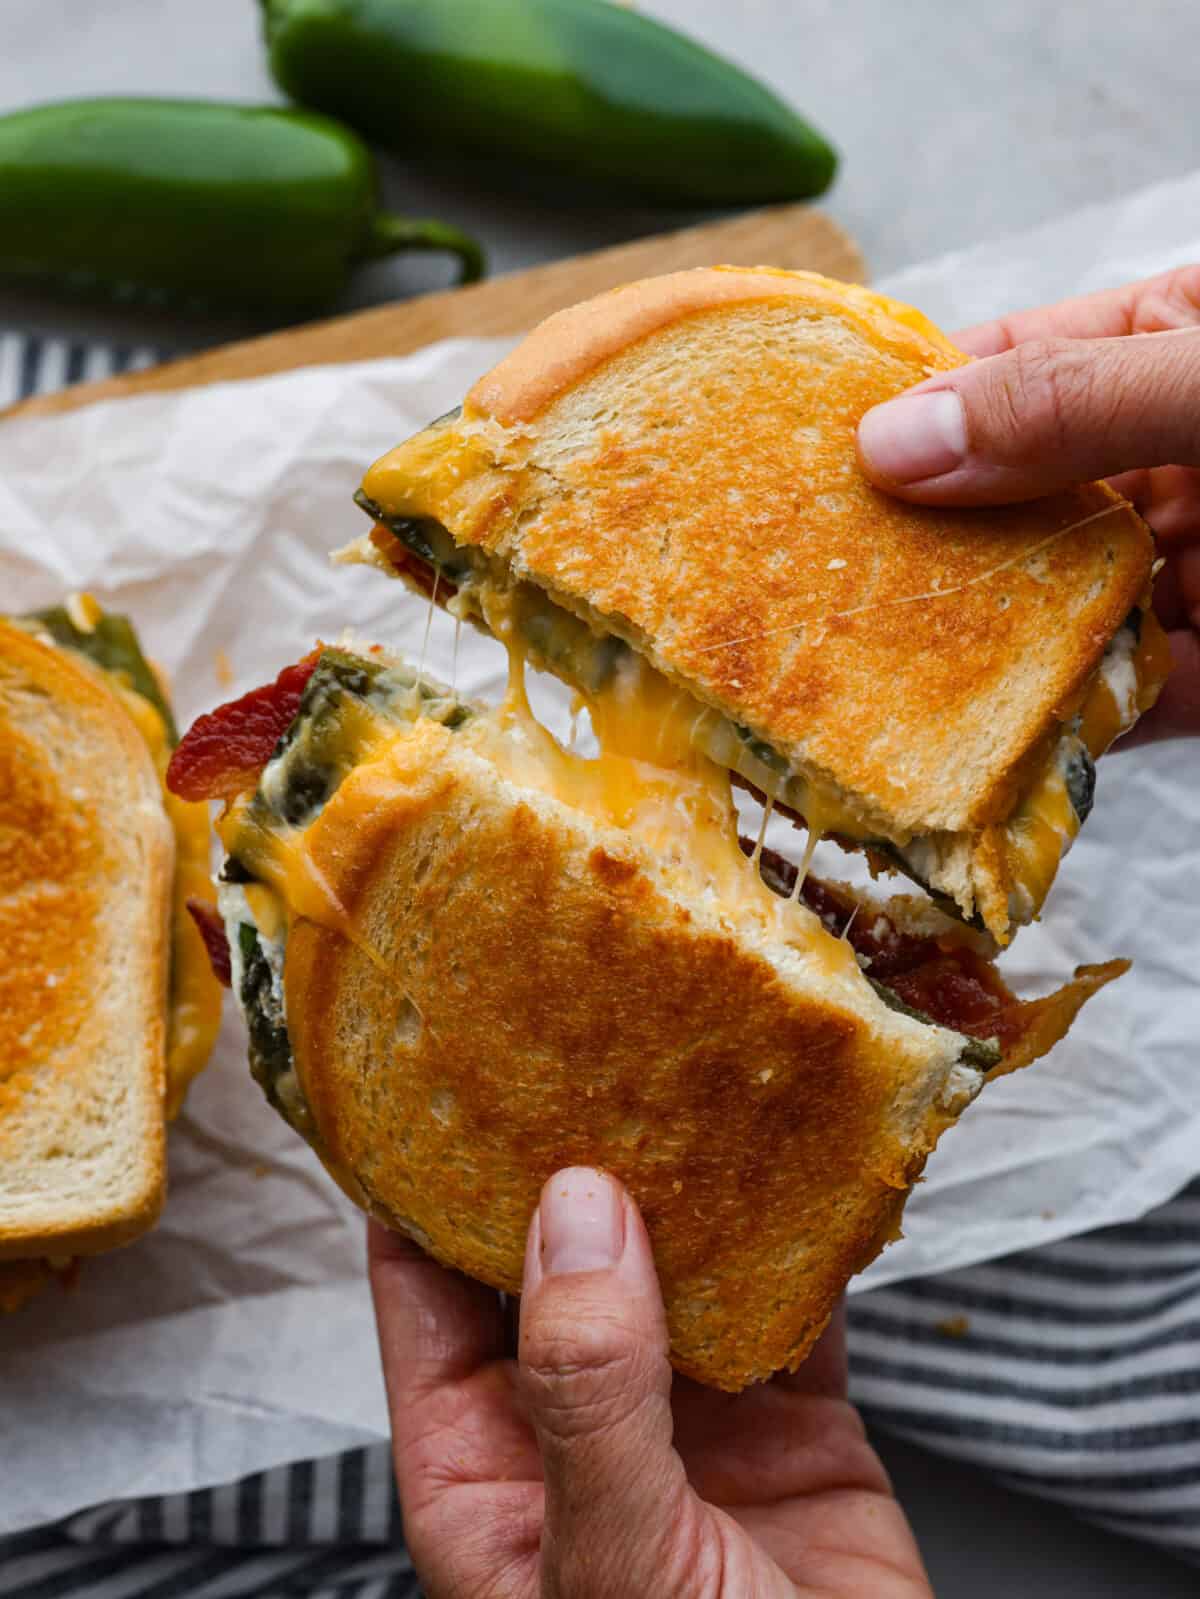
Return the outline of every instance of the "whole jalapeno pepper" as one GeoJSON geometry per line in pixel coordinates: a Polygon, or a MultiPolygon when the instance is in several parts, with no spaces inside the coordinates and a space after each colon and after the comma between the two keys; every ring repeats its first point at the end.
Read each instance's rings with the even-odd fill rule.
{"type": "Polygon", "coordinates": [[[477,243],[451,226],[432,221],[411,221],[376,209],[376,176],[370,152],[353,132],[320,115],[282,108],[257,108],[200,101],[100,99],[43,105],[0,117],[0,276],[104,298],[293,315],[321,310],[335,300],[356,263],[407,250],[443,250],[457,257],[463,281],[480,276],[483,260],[477,243]]]}
{"type": "Polygon", "coordinates": [[[261,0],[271,71],[285,94],[305,105],[337,115],[378,143],[413,153],[457,151],[491,158],[489,177],[505,167],[540,167],[671,204],[738,204],[807,197],[822,192],[832,180],[837,156],[823,138],[764,85],[675,31],[630,9],[593,0],[261,0]]]}

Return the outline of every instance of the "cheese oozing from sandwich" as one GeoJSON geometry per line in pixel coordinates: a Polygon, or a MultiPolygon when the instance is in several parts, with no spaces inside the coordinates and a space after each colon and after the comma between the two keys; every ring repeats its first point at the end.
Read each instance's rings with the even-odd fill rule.
{"type": "Polygon", "coordinates": [[[182,800],[166,788],[164,779],[172,748],[162,717],[149,702],[112,672],[106,674],[143,736],[163,788],[163,805],[175,839],[175,867],[171,895],[170,928],[171,951],[169,1005],[166,1051],[167,1115],[171,1120],[181,1108],[188,1086],[208,1062],[220,1023],[221,995],[210,969],[208,959],[186,906],[189,899],[215,902],[211,876],[209,815],[207,805],[182,800]]]}
{"type": "MultiPolygon", "coordinates": [[[[661,680],[654,702],[672,705],[694,751],[805,824],[812,838],[831,836],[914,878],[950,910],[954,903],[939,887],[964,840],[958,835],[897,836],[832,784],[798,771],[765,739],[661,676],[646,660],[643,642],[579,601],[551,594],[477,547],[457,544],[445,528],[428,518],[389,517],[340,553],[339,559],[374,565],[439,601],[453,614],[500,638],[510,650],[519,643],[534,666],[551,671],[584,696],[594,722],[612,697],[621,698],[630,660],[637,662],[641,681],[661,680]]],[[[1059,865],[1091,807],[1095,759],[1152,704],[1170,661],[1165,637],[1147,602],[1114,637],[1077,710],[1065,717],[1007,818],[993,829],[1008,885],[1007,919],[1018,926],[1037,918],[1059,865]]],[[[378,503],[359,497],[370,514],[380,515],[378,503]]]]}
{"type": "Polygon", "coordinates": [[[1014,920],[1022,923],[1037,917],[1060,863],[1069,850],[1091,808],[1095,761],[1150,708],[1170,668],[1170,649],[1165,633],[1148,605],[1123,625],[1111,642],[1076,712],[1070,717],[1039,772],[1017,804],[1006,827],[1005,844],[1011,883],[1010,910],[1014,920]]]}
{"type": "Polygon", "coordinates": [[[291,1051],[285,976],[288,945],[295,925],[306,920],[344,937],[381,970],[395,971],[395,959],[372,947],[371,894],[344,903],[335,884],[349,882],[341,865],[358,840],[438,806],[441,758],[460,751],[521,793],[541,792],[563,807],[627,834],[640,855],[642,877],[686,905],[701,901],[739,941],[771,945],[811,968],[831,1000],[881,1005],[960,1036],[960,1058],[976,1089],[987,1071],[1013,1069],[1046,1052],[1090,993],[1123,970],[1123,963],[1077,974],[1077,980],[1046,1000],[1018,1002],[991,965],[992,942],[909,900],[881,904],[816,880],[739,838],[728,770],[699,753],[693,736],[694,702],[632,655],[604,696],[586,700],[601,753],[586,757],[559,743],[532,713],[525,690],[527,648],[513,614],[493,610],[491,626],[509,642],[510,682],[503,704],[491,709],[465,703],[381,651],[323,650],[296,714],[257,784],[228,805],[217,825],[227,856],[218,893],[231,956],[233,986],[250,1030],[252,1071],[272,1103],[320,1151],[320,1132],[297,1077],[291,1051]]]}
{"type": "Polygon", "coordinates": [[[958,986],[928,990],[938,1016],[917,1009],[870,976],[872,957],[855,953],[852,910],[830,914],[837,895],[815,883],[808,890],[799,872],[783,888],[765,858],[740,846],[729,773],[698,752],[691,737],[692,702],[632,656],[611,693],[591,706],[600,754],[586,757],[558,743],[532,712],[525,691],[526,649],[503,615],[493,614],[497,635],[512,637],[508,694],[495,709],[467,705],[381,652],[323,651],[296,716],[261,776],[257,790],[232,800],[216,824],[228,856],[218,884],[234,989],[249,1030],[251,1070],[270,1102],[337,1172],[298,1074],[291,1050],[286,982],[287,952],[294,925],[305,920],[331,930],[383,970],[395,969],[371,944],[371,930],[357,904],[344,904],[326,870],[354,837],[396,808],[397,826],[436,789],[439,741],[429,737],[431,722],[453,733],[454,748],[469,752],[515,788],[544,794],[559,804],[629,836],[641,855],[643,877],[689,905],[700,901],[725,924],[730,938],[770,947],[809,968],[831,1002],[884,1013],[896,1009],[959,1040],[953,1092],[972,1097],[1010,1043],[1019,1051],[1023,1022],[1001,982],[987,975],[973,936],[958,929],[943,945],[928,938],[920,956],[950,962],[958,986]]]}
{"type": "MultiPolygon", "coordinates": [[[[502,706],[468,712],[443,692],[396,668],[381,667],[375,692],[365,699],[342,699],[334,739],[323,738],[322,760],[330,772],[353,773],[353,781],[340,782],[319,813],[323,832],[352,823],[356,813],[384,802],[409,780],[404,748],[416,719],[457,715],[458,739],[515,785],[541,792],[602,825],[618,828],[647,849],[669,877],[711,896],[714,903],[762,923],[764,929],[819,962],[825,974],[861,977],[851,947],[833,935],[797,896],[790,903],[769,888],[740,847],[729,772],[701,753],[693,737],[696,703],[635,656],[629,655],[604,693],[584,698],[600,752],[588,758],[563,747],[532,713],[524,680],[530,651],[510,594],[489,596],[490,626],[509,651],[509,684],[502,706]]],[[[314,852],[315,817],[298,814],[289,803],[297,762],[311,757],[294,743],[280,752],[263,774],[258,794],[235,800],[217,825],[225,849],[259,879],[247,888],[247,905],[261,934],[276,940],[289,919],[300,916],[336,930],[376,960],[365,933],[333,890],[314,852]]]]}

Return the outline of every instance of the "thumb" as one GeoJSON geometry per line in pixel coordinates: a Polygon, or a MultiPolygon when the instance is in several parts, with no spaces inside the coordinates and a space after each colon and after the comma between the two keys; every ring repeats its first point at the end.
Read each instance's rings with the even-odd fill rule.
{"type": "Polygon", "coordinates": [[[1002,504],[1047,494],[1072,484],[1163,464],[1200,465],[1200,328],[1096,340],[1036,340],[938,376],[867,412],[858,426],[858,454],[864,472],[876,485],[912,502],[940,505],[1002,504]]]}
{"type": "Polygon", "coordinates": [[[635,1206],[618,1182],[600,1171],[579,1167],[561,1171],[546,1184],[529,1230],[521,1307],[520,1358],[523,1392],[542,1456],[546,1499],[542,1544],[543,1592],[598,1599],[609,1594],[672,1592],[672,1549],[686,1547],[691,1496],[682,1464],[672,1447],[671,1381],[664,1310],[645,1229],[635,1206]]]}

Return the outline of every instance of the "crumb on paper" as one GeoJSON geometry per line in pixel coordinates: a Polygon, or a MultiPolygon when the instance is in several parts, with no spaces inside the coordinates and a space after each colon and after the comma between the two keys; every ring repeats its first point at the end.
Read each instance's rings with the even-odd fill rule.
{"type": "Polygon", "coordinates": [[[214,655],[214,672],[218,685],[223,688],[227,688],[232,684],[234,677],[232,666],[226,651],[222,648],[218,648],[214,655]]]}
{"type": "Polygon", "coordinates": [[[969,1334],[970,1328],[969,1318],[965,1315],[960,1314],[938,1321],[935,1325],[938,1332],[947,1338],[958,1339],[964,1338],[969,1334]]]}
{"type": "Polygon", "coordinates": [[[271,1168],[267,1163],[261,1162],[257,1162],[252,1169],[253,1175],[257,1181],[266,1177],[270,1174],[271,1168]]]}
{"type": "Polygon", "coordinates": [[[1048,1208],[1042,1210],[1041,1215],[1042,1219],[1046,1221],[1050,1221],[1054,1219],[1056,1212],[1052,1209],[1048,1208]]]}

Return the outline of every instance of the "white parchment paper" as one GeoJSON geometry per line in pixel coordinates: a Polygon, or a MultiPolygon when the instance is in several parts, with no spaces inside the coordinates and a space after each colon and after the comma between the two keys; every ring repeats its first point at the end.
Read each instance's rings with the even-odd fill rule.
{"type": "MultiPolygon", "coordinates": [[[[231,1005],[217,1053],[170,1136],[171,1193],[163,1224],[138,1245],[87,1267],[75,1294],[52,1293],[0,1326],[0,1533],[57,1517],[98,1499],[199,1487],[385,1435],[385,1412],[362,1260],[362,1223],[304,1147],[267,1107],[245,1069],[242,1030],[231,1005]]],[[[147,648],[172,673],[180,721],[260,681],[351,620],[359,635],[420,655],[427,608],[370,572],[329,568],[326,553],[362,529],[350,497],[366,462],[450,406],[505,347],[496,341],[452,341],[408,359],[313,370],[255,382],[110,403],[60,418],[0,425],[0,608],[25,609],[82,587],[136,618],[147,648]]],[[[1081,961],[1132,955],[1135,971],[1098,997],[1051,1059],[994,1085],[945,1139],[907,1213],[906,1234],[856,1287],[961,1265],[1142,1213],[1200,1170],[1200,936],[1200,745],[1175,745],[1104,762],[1095,812],[1062,873],[1044,923],[1023,933],[1004,968],[1020,989],[1044,989],[1081,961]]],[[[950,326],[1200,256],[1200,175],[1018,239],[948,258],[882,285],[950,326]]],[[[503,677],[499,647],[464,634],[457,679],[468,692],[494,692],[503,677]]],[[[435,616],[427,644],[429,670],[449,677],[454,624],[435,616]]]]}

